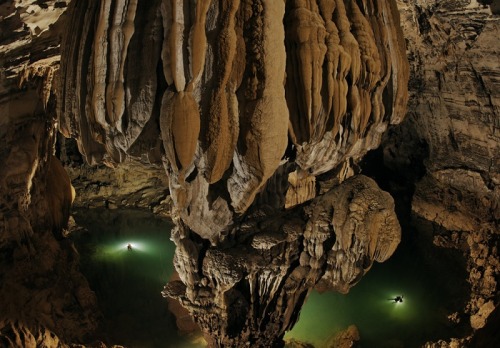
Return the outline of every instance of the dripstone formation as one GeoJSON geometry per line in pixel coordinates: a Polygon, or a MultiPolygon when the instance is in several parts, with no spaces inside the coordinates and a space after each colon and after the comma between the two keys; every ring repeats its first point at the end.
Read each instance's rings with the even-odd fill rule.
{"type": "Polygon", "coordinates": [[[382,262],[392,254],[400,240],[400,229],[389,196],[385,197],[375,183],[362,176],[344,181],[354,174],[353,164],[369,150],[377,147],[388,124],[403,120],[407,98],[408,65],[395,2],[311,1],[266,1],[126,1],[104,2],[80,1],[71,5],[71,27],[63,43],[57,107],[62,134],[76,139],[80,150],[89,163],[105,162],[114,167],[130,157],[146,157],[152,163],[163,162],[167,171],[177,227],[172,235],[177,247],[174,262],[182,282],[168,284],[163,294],[180,299],[207,336],[207,340],[218,346],[259,346],[280,345],[285,331],[291,328],[309,291],[316,286],[347,292],[376,261],[382,262]],[[319,194],[322,181],[336,182],[319,194]]]}
{"type": "Polygon", "coordinates": [[[138,206],[156,209],[171,196],[176,249],[174,263],[180,280],[167,283],[162,294],[177,299],[191,314],[212,346],[283,346],[283,334],[296,323],[302,305],[312,289],[348,292],[376,261],[383,262],[391,256],[402,237],[392,198],[361,172],[357,165],[366,153],[383,143],[383,163],[401,177],[413,177],[415,153],[425,152],[425,176],[417,182],[412,205],[413,212],[450,232],[435,239],[441,245],[469,244],[471,283],[476,285],[469,311],[474,329],[481,327],[495,306],[495,248],[492,241],[498,233],[498,100],[496,92],[499,69],[493,37],[498,37],[497,1],[483,7],[474,1],[350,0],[117,0],[31,1],[9,0],[0,4],[0,155],[0,251],[0,324],[0,340],[23,346],[72,342],[88,343],[99,319],[94,295],[77,269],[78,255],[64,237],[75,192],[59,159],[68,166],[74,186],[83,191],[78,205],[138,206]],[[76,166],[66,145],[74,141],[84,161],[92,166],[107,165],[107,172],[76,166]],[[404,123],[387,135],[386,130],[404,121],[409,96],[411,109],[404,123]],[[115,175],[118,189],[107,181],[115,175]]]}

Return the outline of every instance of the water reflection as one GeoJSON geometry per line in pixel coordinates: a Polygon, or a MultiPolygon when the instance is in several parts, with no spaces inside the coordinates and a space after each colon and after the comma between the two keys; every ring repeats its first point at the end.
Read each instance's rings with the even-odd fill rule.
{"type": "Polygon", "coordinates": [[[77,224],[84,227],[87,231],[79,231],[72,235],[81,256],[81,267],[91,286],[95,290],[103,316],[102,324],[99,330],[99,338],[109,343],[120,344],[130,347],[202,347],[191,339],[179,336],[173,314],[169,312],[166,301],[159,295],[163,285],[172,275],[173,271],[172,261],[175,245],[169,240],[172,223],[165,219],[158,218],[147,212],[131,210],[120,210],[112,211],[101,209],[93,210],[77,210],[74,215],[77,224]],[[128,248],[129,243],[133,249],[128,248]]]}
{"type": "MultiPolygon", "coordinates": [[[[466,294],[464,267],[457,267],[457,261],[461,258],[454,252],[434,248],[429,238],[417,238],[415,231],[407,231],[405,238],[392,258],[382,264],[376,264],[347,295],[331,292],[320,294],[315,291],[311,293],[302,309],[298,323],[284,338],[310,342],[316,347],[326,347],[333,335],[353,324],[359,329],[362,347],[417,347],[429,340],[460,335],[461,325],[452,325],[446,316],[461,307],[466,294]],[[404,295],[404,302],[396,302],[392,299],[404,295]]],[[[171,221],[157,218],[146,212],[115,210],[76,211],[75,217],[78,224],[86,228],[88,232],[79,232],[73,235],[82,259],[82,269],[97,294],[103,314],[103,324],[100,330],[100,337],[107,342],[134,347],[199,347],[203,345],[192,338],[181,337],[178,332],[174,316],[168,311],[166,301],[160,295],[160,291],[167,280],[172,278],[175,245],[170,241],[171,221]]]]}
{"type": "Polygon", "coordinates": [[[298,323],[285,337],[309,342],[318,347],[324,347],[333,335],[353,324],[359,329],[361,347],[421,347],[426,341],[462,336],[464,327],[452,323],[446,316],[464,307],[468,288],[464,280],[466,278],[465,269],[458,251],[439,249],[433,246],[430,239],[419,235],[414,231],[405,231],[403,240],[395,254],[383,264],[375,264],[359,283],[351,289],[348,295],[331,292],[321,294],[312,292],[302,310],[298,323]],[[393,299],[400,295],[404,295],[403,302],[396,303],[393,299]]]}

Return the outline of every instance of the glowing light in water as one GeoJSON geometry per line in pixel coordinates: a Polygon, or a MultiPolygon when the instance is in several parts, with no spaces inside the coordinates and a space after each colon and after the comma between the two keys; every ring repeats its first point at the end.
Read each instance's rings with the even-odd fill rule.
{"type": "Polygon", "coordinates": [[[152,241],[138,239],[130,240],[125,237],[117,240],[104,242],[97,245],[95,252],[93,256],[95,259],[119,260],[123,258],[127,259],[133,255],[139,255],[155,257],[161,257],[162,251],[161,246],[156,244],[152,241]]]}

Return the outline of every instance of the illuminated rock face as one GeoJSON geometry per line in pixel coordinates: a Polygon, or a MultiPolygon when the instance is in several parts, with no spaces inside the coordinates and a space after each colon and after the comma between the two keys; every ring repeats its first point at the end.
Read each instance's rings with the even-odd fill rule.
{"type": "Polygon", "coordinates": [[[279,344],[285,331],[293,326],[305,298],[313,286],[347,292],[371,266],[373,261],[383,262],[393,253],[401,238],[391,199],[366,177],[347,179],[355,173],[351,166],[369,150],[377,147],[388,124],[403,120],[407,98],[408,65],[395,1],[289,1],[259,0],[186,2],[121,0],[112,2],[79,1],[71,5],[71,27],[63,43],[57,106],[62,134],[76,138],[80,150],[89,163],[104,162],[114,166],[131,157],[147,157],[151,163],[163,162],[167,171],[177,227],[172,236],[177,246],[175,264],[181,280],[167,286],[164,294],[178,298],[189,309],[213,345],[279,344]],[[321,174],[340,185],[330,184],[322,196],[315,198],[322,184],[321,174]]]}
{"type": "MultiPolygon", "coordinates": [[[[407,119],[383,141],[384,162],[403,177],[415,170],[414,155],[424,144],[425,152],[425,175],[416,182],[412,203],[412,210],[414,214],[431,222],[448,232],[436,236],[435,244],[462,249],[467,260],[468,281],[471,286],[471,298],[464,312],[470,317],[471,328],[478,329],[486,324],[485,318],[492,312],[498,290],[497,280],[500,273],[500,265],[498,259],[498,229],[500,217],[500,135],[499,131],[500,107],[500,46],[497,41],[500,34],[500,17],[498,13],[499,1],[478,1],[492,6],[482,6],[475,1],[438,1],[429,0],[416,2],[398,0],[403,30],[408,42],[411,77],[409,86],[410,98],[407,119]]],[[[490,324],[492,328],[498,326],[498,320],[490,324]]]]}
{"type": "MultiPolygon", "coordinates": [[[[165,165],[177,212],[177,267],[183,279],[166,290],[196,312],[195,305],[225,292],[227,299],[214,313],[241,313],[260,304],[240,286],[247,273],[260,271],[258,287],[280,299],[293,293],[278,285],[296,283],[305,276],[301,270],[286,273],[293,268],[288,260],[298,260],[300,266],[315,268],[325,263],[324,250],[334,251],[326,274],[311,276],[308,285],[345,291],[371,261],[389,255],[397,239],[382,241],[381,236],[396,236],[397,229],[383,235],[363,224],[358,235],[350,224],[366,217],[376,221],[392,208],[386,205],[380,215],[365,209],[370,196],[358,203],[347,203],[339,208],[328,197],[343,197],[343,192],[351,192],[352,181],[340,183],[357,172],[354,164],[367,150],[376,147],[387,124],[402,121],[408,75],[394,1],[256,1],[102,1],[32,1],[10,0],[0,3],[0,151],[2,180],[0,211],[1,254],[11,256],[0,260],[2,279],[1,284],[21,284],[28,274],[38,279],[31,262],[45,256],[54,273],[71,268],[52,233],[65,225],[69,189],[52,155],[55,129],[55,108],[61,133],[77,138],[80,150],[89,162],[116,165],[128,157],[165,165]],[[264,264],[239,261],[240,255],[267,254],[264,264]],[[354,207],[330,222],[330,209],[341,211],[354,207]],[[362,261],[357,268],[345,260],[344,253],[362,261]],[[66,33],[61,67],[59,34],[66,33]],[[360,245],[369,245],[367,261],[360,251],[360,245]],[[354,234],[356,243],[342,242],[354,234]],[[214,263],[222,272],[212,275],[214,263]],[[70,25],[64,20],[72,12],[70,25]]],[[[475,328],[483,325],[496,290],[498,205],[498,19],[498,0],[483,0],[492,7],[480,7],[475,1],[397,0],[410,60],[410,111],[403,127],[394,130],[384,143],[385,162],[400,176],[414,169],[415,144],[427,144],[426,175],[418,184],[413,202],[414,212],[448,229],[461,231],[437,238],[440,245],[468,246],[470,281],[474,293],[469,311],[475,328]]],[[[93,328],[92,317],[60,316],[56,305],[50,311],[43,305],[45,296],[60,300],[68,293],[89,293],[81,278],[72,273],[67,282],[55,282],[52,290],[28,289],[18,302],[11,304],[12,292],[0,297],[16,313],[35,292],[44,293],[23,310],[57,333],[72,338],[93,328]]],[[[220,342],[232,342],[279,333],[289,324],[278,323],[258,336],[268,320],[230,324],[234,317],[222,316],[224,322],[197,311],[203,328],[219,327],[220,342]],[[240,327],[252,327],[253,333],[237,333],[240,327]]],[[[309,287],[297,286],[297,297],[287,299],[297,312],[309,287]]],[[[283,300],[267,303],[283,314],[283,300]]],[[[93,306],[67,304],[77,313],[93,306]]],[[[288,311],[285,321],[291,325],[297,313],[288,311]]]]}
{"type": "MultiPolygon", "coordinates": [[[[298,1],[252,0],[227,1],[133,0],[101,1],[80,0],[71,2],[65,17],[59,18],[61,3],[46,2],[54,18],[44,19],[15,11],[17,1],[2,6],[2,13],[15,12],[8,25],[24,27],[31,48],[46,60],[29,59],[21,72],[12,59],[2,75],[2,96],[10,95],[5,108],[10,118],[5,124],[26,121],[29,127],[38,127],[30,118],[38,115],[46,129],[19,132],[19,146],[9,142],[9,150],[0,154],[13,163],[5,168],[6,207],[30,218],[46,217],[31,224],[40,230],[53,230],[57,237],[66,224],[72,196],[70,184],[53,154],[55,124],[64,136],[76,138],[80,152],[90,164],[103,163],[113,167],[131,158],[154,164],[163,164],[167,173],[177,227],[173,234],[177,247],[175,262],[181,281],[168,284],[164,294],[178,298],[192,313],[211,343],[223,346],[251,344],[257,346],[281,345],[284,331],[291,328],[309,291],[315,287],[347,292],[376,261],[383,262],[392,254],[400,240],[400,229],[395,216],[392,199],[366,177],[358,176],[355,163],[370,149],[377,147],[387,126],[403,120],[407,98],[408,67],[395,1],[298,1]],[[14,105],[13,91],[29,101],[28,92],[33,94],[33,105],[14,105]],[[50,33],[59,34],[64,27],[60,66],[58,42],[50,33]],[[14,82],[19,75],[24,77],[27,92],[19,89],[14,82]],[[36,178],[43,182],[39,192],[30,188],[36,178]],[[22,199],[17,207],[17,189],[22,199]]],[[[94,304],[84,285],[77,298],[83,312],[94,304]]],[[[16,56],[15,48],[6,44],[1,47],[9,58],[16,56]]],[[[55,327],[58,333],[66,330],[61,319],[55,327]]],[[[91,320],[80,332],[91,331],[91,320]]],[[[78,330],[67,327],[73,338],[78,330]]],[[[4,130],[1,138],[9,140],[4,130]]]]}
{"type": "Polygon", "coordinates": [[[238,347],[248,345],[258,347],[281,346],[285,330],[291,329],[297,320],[300,309],[310,291],[315,287],[319,290],[333,290],[347,293],[371,267],[374,261],[383,262],[392,255],[400,240],[400,227],[394,212],[394,203],[389,194],[379,189],[372,179],[360,175],[349,179],[326,194],[312,200],[309,206],[295,208],[284,211],[265,206],[252,208],[237,229],[232,231],[226,241],[216,246],[207,246],[203,240],[195,236],[181,221],[177,221],[172,237],[177,246],[174,263],[181,280],[170,282],[163,291],[164,296],[176,298],[188,309],[203,331],[208,342],[214,346],[238,347]]]}
{"type": "Polygon", "coordinates": [[[104,161],[114,166],[130,156],[149,155],[150,161],[160,161],[163,152],[172,195],[178,214],[191,230],[214,243],[222,239],[221,232],[234,224],[237,216],[243,215],[271,176],[291,157],[300,178],[309,173],[312,177],[333,170],[346,161],[359,159],[369,150],[378,146],[381,135],[389,123],[398,123],[404,116],[407,94],[408,69],[395,2],[291,1],[284,3],[273,1],[199,2],[194,7],[183,1],[155,1],[151,3],[124,1],[100,6],[92,2],[84,1],[74,5],[72,27],[64,43],[58,106],[61,132],[77,139],[80,149],[90,163],[104,161]]]}

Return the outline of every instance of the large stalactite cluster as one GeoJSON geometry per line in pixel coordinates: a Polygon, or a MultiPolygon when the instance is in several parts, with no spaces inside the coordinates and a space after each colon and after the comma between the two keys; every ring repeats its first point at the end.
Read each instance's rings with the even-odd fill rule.
{"type": "MultiPolygon", "coordinates": [[[[108,1],[76,0],[70,2],[65,18],[40,28],[40,19],[34,15],[31,36],[36,44],[58,53],[60,47],[47,35],[52,30],[63,33],[59,56],[42,49],[49,62],[28,58],[22,76],[33,85],[24,90],[14,86],[18,63],[9,60],[1,83],[11,91],[0,90],[0,106],[8,105],[10,117],[26,122],[28,128],[47,126],[41,144],[34,131],[21,131],[17,140],[0,133],[9,148],[0,154],[10,165],[1,172],[4,192],[20,193],[2,201],[2,215],[11,210],[19,212],[18,224],[29,221],[28,232],[33,228],[54,233],[50,240],[59,237],[66,224],[72,197],[71,186],[54,154],[55,127],[66,137],[74,138],[87,163],[115,167],[132,158],[144,163],[164,165],[174,206],[173,216],[176,226],[171,236],[177,246],[174,261],[180,280],[168,283],[163,294],[178,299],[191,313],[210,343],[220,346],[282,346],[283,334],[295,324],[303,302],[313,288],[346,292],[369,270],[374,261],[383,262],[392,255],[401,238],[392,198],[368,178],[359,174],[356,163],[370,150],[377,147],[388,125],[398,123],[404,118],[409,70],[395,1],[355,0],[203,0],[112,0],[108,1]],[[27,105],[22,109],[4,97],[16,93],[37,95],[35,105],[27,105]],[[45,183],[35,190],[30,187],[38,178],[45,183]],[[19,115],[11,110],[25,110],[19,115]]],[[[57,332],[68,331],[67,338],[82,340],[82,333],[92,332],[95,317],[87,312],[96,304],[85,282],[78,280],[70,290],[78,295],[67,300],[84,312],[85,327],[73,328],[73,318],[52,323],[48,319],[34,322],[57,332]]],[[[17,15],[8,16],[8,25],[23,23],[17,15]]],[[[48,2],[48,8],[60,8],[64,2],[48,2]]],[[[47,319],[59,313],[56,305],[48,312],[47,319]]],[[[4,45],[13,57],[17,48],[4,45]]],[[[0,6],[0,13],[16,10],[0,6]]],[[[17,327],[15,322],[1,327],[17,327]]]]}
{"type": "Polygon", "coordinates": [[[203,2],[157,1],[151,3],[120,1],[98,3],[81,1],[74,5],[72,27],[63,47],[62,76],[58,107],[62,133],[77,138],[80,149],[90,164],[102,161],[115,165],[134,155],[149,155],[152,162],[162,160],[154,147],[161,147],[170,181],[170,187],[177,210],[184,222],[201,237],[216,242],[221,239],[220,232],[235,223],[235,218],[244,214],[270,177],[287,161],[294,163],[299,177],[316,176],[334,169],[345,161],[356,160],[379,143],[381,135],[389,123],[398,123],[403,117],[407,96],[406,85],[408,70],[396,6],[394,2],[314,1],[207,1],[203,2]]]}
{"type": "Polygon", "coordinates": [[[377,147],[388,124],[400,122],[404,116],[407,97],[408,65],[395,1],[240,0],[236,1],[118,0],[98,2],[82,1],[71,3],[72,23],[62,47],[61,80],[57,94],[61,133],[77,139],[79,149],[89,163],[104,162],[114,167],[130,157],[147,157],[151,163],[163,162],[168,175],[177,226],[172,235],[177,247],[174,263],[182,281],[167,284],[163,294],[177,298],[191,312],[211,343],[223,346],[242,345],[267,346],[281,343],[285,331],[293,326],[304,299],[313,287],[347,292],[371,266],[373,261],[384,262],[394,251],[401,238],[391,199],[366,177],[347,179],[356,172],[351,168],[367,151],[377,147]]]}

